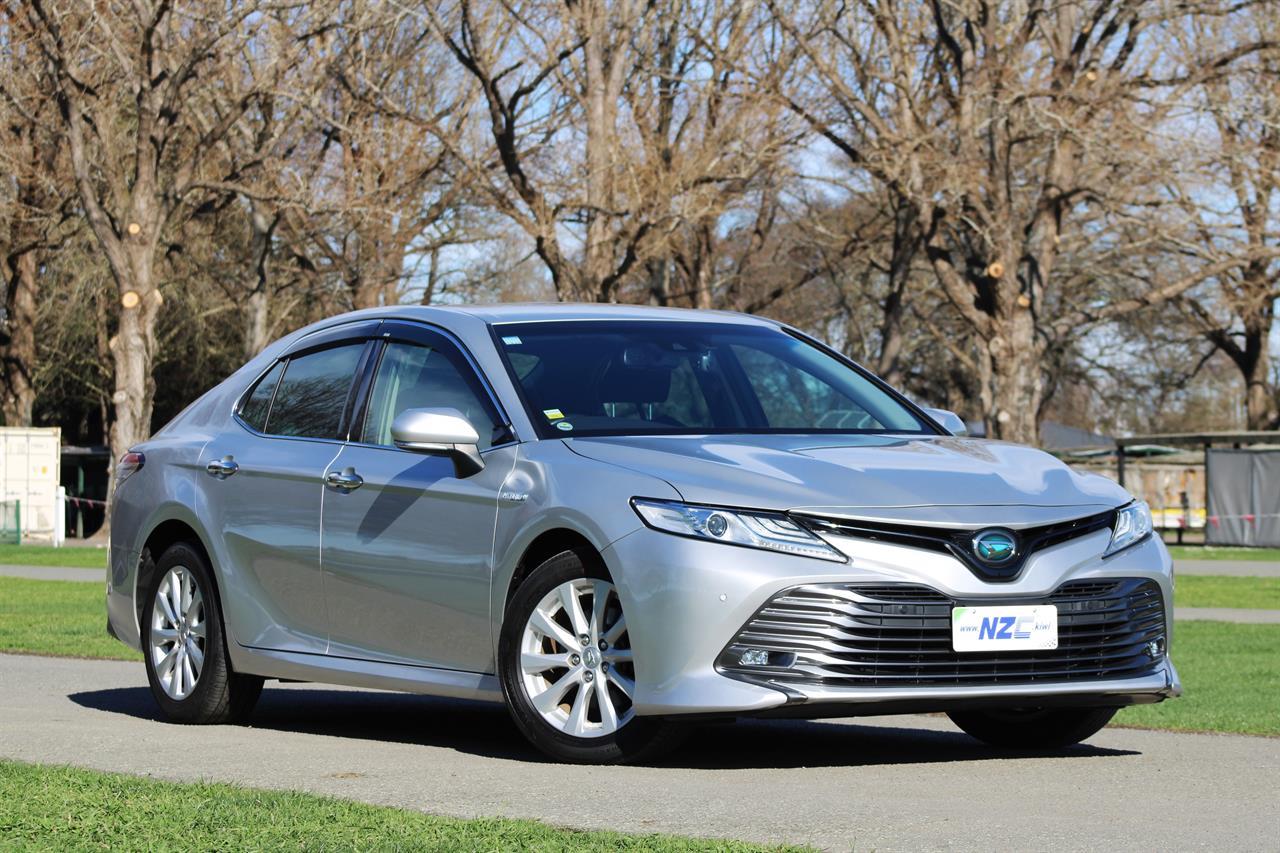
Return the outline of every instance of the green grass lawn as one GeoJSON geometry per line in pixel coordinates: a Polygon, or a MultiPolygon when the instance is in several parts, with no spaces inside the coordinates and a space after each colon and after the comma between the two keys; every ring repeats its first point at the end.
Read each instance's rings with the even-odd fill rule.
{"type": "Polygon", "coordinates": [[[97,583],[35,580],[0,576],[0,651],[94,658],[138,660],[141,656],[107,634],[104,585],[97,583]]]}
{"type": "Polygon", "coordinates": [[[107,550],[103,548],[76,546],[57,548],[41,545],[22,545],[0,544],[0,564],[15,565],[51,566],[105,569],[107,564],[107,550]]]}
{"type": "Polygon", "coordinates": [[[1280,562],[1280,548],[1254,548],[1203,546],[1203,547],[1170,545],[1169,551],[1174,560],[1227,560],[1280,562]]]}
{"type": "Polygon", "coordinates": [[[1233,624],[1207,621],[1176,623],[1172,640],[1172,657],[1184,686],[1184,696],[1157,705],[1126,708],[1117,715],[1116,724],[1141,727],[1196,731],[1230,732],[1280,736],[1280,706],[1275,699],[1280,693],[1280,624],[1233,624]]]}
{"type": "Polygon", "coordinates": [[[749,851],[770,849],[738,842],[697,840],[658,835],[634,836],[608,832],[588,832],[563,829],[528,820],[449,818],[301,793],[264,791],[223,784],[175,783],[84,770],[0,761],[0,846],[6,849],[261,850],[290,849],[338,850],[599,851],[749,851]]]}
{"type": "Polygon", "coordinates": [[[1280,609],[1280,578],[1178,575],[1176,579],[1175,605],[1187,607],[1204,607],[1280,609]]]}

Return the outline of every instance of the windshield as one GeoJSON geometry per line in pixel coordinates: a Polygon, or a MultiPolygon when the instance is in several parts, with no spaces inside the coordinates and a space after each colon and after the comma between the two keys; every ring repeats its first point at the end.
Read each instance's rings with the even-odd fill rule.
{"type": "Polygon", "coordinates": [[[816,347],[778,329],[761,326],[691,322],[595,320],[498,324],[496,337],[525,404],[542,437],[759,433],[934,433],[898,399],[858,370],[816,347]]]}

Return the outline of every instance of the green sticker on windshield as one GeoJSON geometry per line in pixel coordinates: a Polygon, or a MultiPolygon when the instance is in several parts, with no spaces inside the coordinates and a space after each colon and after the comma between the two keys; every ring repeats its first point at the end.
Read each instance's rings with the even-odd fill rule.
{"type": "Polygon", "coordinates": [[[557,428],[563,431],[569,431],[573,430],[573,425],[566,421],[560,421],[555,424],[557,428]]]}

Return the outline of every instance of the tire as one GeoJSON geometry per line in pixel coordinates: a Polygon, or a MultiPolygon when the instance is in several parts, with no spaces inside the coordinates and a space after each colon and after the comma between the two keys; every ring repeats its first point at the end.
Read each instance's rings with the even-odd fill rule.
{"type": "Polygon", "coordinates": [[[499,675],[508,708],[520,732],[539,750],[560,762],[590,764],[631,763],[656,757],[679,743],[680,727],[668,721],[636,716],[627,691],[634,689],[634,665],[626,632],[612,635],[621,614],[621,606],[610,578],[594,552],[570,550],[551,557],[532,571],[519,586],[507,605],[499,642],[499,675]],[[573,621],[561,592],[569,584],[587,623],[590,642],[583,644],[573,630],[573,621]],[[521,661],[526,657],[542,668],[527,671],[521,661]],[[605,601],[597,621],[597,592],[605,601]],[[541,612],[538,623],[551,630],[539,630],[534,621],[535,611],[541,612]],[[605,701],[617,725],[611,729],[605,701]],[[543,710],[534,704],[539,697],[543,710]]]}
{"type": "Polygon", "coordinates": [[[210,566],[199,550],[184,542],[170,546],[157,561],[142,612],[142,645],[149,686],[161,710],[170,721],[188,724],[218,724],[241,721],[249,715],[262,691],[263,678],[238,674],[232,670],[226,647],[224,628],[210,566]],[[166,589],[166,606],[160,607],[160,589],[166,589]],[[179,612],[172,607],[175,599],[184,603],[179,612]]]}
{"type": "Polygon", "coordinates": [[[1117,712],[1118,708],[1059,708],[1055,709],[1019,709],[951,712],[947,714],[955,724],[968,734],[992,746],[1014,749],[1059,749],[1082,742],[1102,730],[1117,712]]]}

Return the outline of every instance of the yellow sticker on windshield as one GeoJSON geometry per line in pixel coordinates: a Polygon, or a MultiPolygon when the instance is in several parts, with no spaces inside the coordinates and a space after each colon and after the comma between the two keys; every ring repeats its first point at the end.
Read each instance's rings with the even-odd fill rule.
{"type": "Polygon", "coordinates": [[[544,411],[544,415],[550,420],[557,420],[562,419],[566,416],[558,409],[548,409],[544,411]]]}

